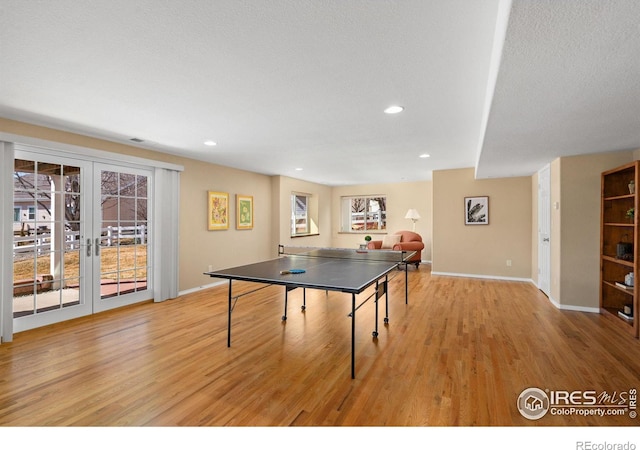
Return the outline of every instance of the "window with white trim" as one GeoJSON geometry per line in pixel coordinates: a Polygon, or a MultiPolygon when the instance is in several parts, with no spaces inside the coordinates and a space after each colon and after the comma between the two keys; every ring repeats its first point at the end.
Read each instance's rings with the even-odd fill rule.
{"type": "Polygon", "coordinates": [[[387,209],[386,200],[386,196],[380,195],[373,195],[369,196],[346,196],[341,198],[341,232],[363,232],[382,231],[386,230],[386,215],[387,209]]]}
{"type": "Polygon", "coordinates": [[[291,236],[306,235],[310,233],[309,218],[309,195],[297,193],[293,193],[291,196],[291,236]]]}

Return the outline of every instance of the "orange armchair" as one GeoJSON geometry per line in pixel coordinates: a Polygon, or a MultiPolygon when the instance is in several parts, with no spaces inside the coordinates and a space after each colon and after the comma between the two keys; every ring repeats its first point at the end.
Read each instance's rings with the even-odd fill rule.
{"type": "Polygon", "coordinates": [[[424,248],[424,244],[420,235],[414,232],[404,230],[393,233],[395,234],[385,236],[385,240],[376,240],[369,241],[367,248],[371,250],[382,249],[410,251],[416,251],[415,255],[406,262],[409,264],[415,264],[416,268],[418,268],[421,261],[421,252],[424,248]]]}

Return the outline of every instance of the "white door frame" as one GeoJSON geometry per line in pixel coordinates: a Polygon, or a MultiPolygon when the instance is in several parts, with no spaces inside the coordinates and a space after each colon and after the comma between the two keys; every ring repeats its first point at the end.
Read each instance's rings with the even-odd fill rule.
{"type": "MultiPolygon", "coordinates": [[[[147,247],[147,254],[146,259],[148,268],[146,290],[139,291],[107,298],[101,298],[101,282],[94,283],[92,295],[93,301],[93,313],[100,312],[155,298],[153,292],[153,285],[154,279],[152,266],[153,262],[154,231],[153,214],[154,171],[149,169],[132,168],[122,165],[95,163],[93,171],[93,180],[101,180],[101,171],[108,171],[147,176],[147,220],[148,224],[147,247]]],[[[101,249],[104,243],[101,238],[102,226],[101,187],[94,183],[93,206],[93,221],[94,225],[92,234],[93,250],[93,263],[92,267],[94,279],[101,280],[101,249]]]]}
{"type": "Polygon", "coordinates": [[[92,219],[90,213],[92,200],[91,169],[91,163],[62,156],[43,153],[28,150],[16,149],[14,157],[18,159],[31,160],[81,168],[80,186],[80,196],[81,202],[80,207],[81,217],[80,224],[79,273],[79,280],[78,305],[68,306],[51,311],[13,318],[13,332],[18,332],[84,316],[92,313],[91,292],[89,288],[93,282],[91,272],[87,268],[88,259],[86,255],[87,249],[85,244],[87,235],[92,229],[92,219]]]}
{"type": "MultiPolygon", "coordinates": [[[[121,173],[130,173],[148,176],[148,216],[153,218],[153,204],[152,199],[154,170],[127,167],[84,160],[79,160],[49,153],[41,153],[36,150],[16,150],[15,159],[31,160],[64,165],[80,167],[81,228],[79,256],[80,272],[79,305],[13,318],[13,332],[19,332],[136,303],[153,298],[153,272],[149,270],[147,276],[147,290],[101,299],[100,242],[102,219],[100,174],[102,170],[111,170],[121,173]]],[[[151,231],[147,240],[147,266],[153,261],[153,241],[151,231]]]]}
{"type": "Polygon", "coordinates": [[[0,291],[0,343],[13,341],[13,301],[12,280],[13,276],[12,235],[13,214],[9,205],[13,204],[13,165],[14,150],[25,150],[71,158],[80,161],[115,163],[128,167],[136,167],[154,171],[156,180],[154,205],[156,229],[154,239],[155,254],[153,264],[156,275],[151,294],[156,302],[172,298],[178,295],[178,248],[179,208],[180,204],[179,191],[180,172],[184,170],[183,166],[171,163],[133,156],[129,154],[117,153],[0,131],[0,148],[3,152],[0,161],[2,192],[0,199],[0,205],[6,206],[0,210],[0,247],[1,253],[0,267],[2,267],[0,291]],[[171,211],[169,215],[162,211],[171,211]]]}
{"type": "Polygon", "coordinates": [[[550,174],[550,165],[547,165],[538,172],[538,231],[537,235],[538,239],[538,288],[550,298],[551,258],[550,244],[551,230],[551,210],[550,193],[551,189],[550,174]]]}
{"type": "Polygon", "coordinates": [[[14,161],[14,144],[0,141],[0,266],[0,342],[11,342],[13,338],[13,225],[13,217],[9,215],[13,205],[13,183],[14,161]]]}

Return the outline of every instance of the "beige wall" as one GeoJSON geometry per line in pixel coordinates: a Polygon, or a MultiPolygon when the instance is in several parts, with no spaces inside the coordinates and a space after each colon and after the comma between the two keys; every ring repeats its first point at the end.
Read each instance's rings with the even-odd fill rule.
{"type": "Polygon", "coordinates": [[[554,254],[552,258],[552,298],[561,308],[592,309],[597,310],[599,306],[599,274],[601,187],[601,173],[605,171],[627,163],[633,160],[633,151],[623,151],[561,158],[552,164],[552,176],[553,184],[551,204],[558,202],[559,209],[552,208],[552,220],[555,224],[552,229],[552,250],[554,254]]]}
{"type": "MultiPolygon", "coordinates": [[[[217,269],[271,258],[277,255],[277,244],[304,246],[341,246],[354,247],[363,240],[361,236],[337,234],[339,218],[339,195],[382,193],[387,195],[390,204],[389,225],[392,230],[412,227],[409,220],[403,219],[407,209],[416,207],[422,216],[415,230],[426,236],[430,236],[431,209],[431,182],[407,183],[336,188],[280,176],[271,177],[156,152],[131,146],[0,118],[0,131],[48,141],[128,155],[184,166],[180,179],[180,212],[179,289],[183,291],[206,286],[213,280],[202,274],[210,268],[217,269]],[[290,238],[290,198],[292,191],[311,194],[317,213],[315,220],[318,228],[318,236],[290,238]],[[206,214],[207,194],[209,190],[228,192],[230,196],[230,226],[228,230],[208,231],[206,214]],[[254,228],[250,230],[235,230],[235,194],[253,195],[255,209],[254,228]]],[[[430,237],[426,237],[427,248],[426,258],[430,259],[430,237]]]]}
{"type": "Polygon", "coordinates": [[[70,133],[8,120],[0,118],[0,131],[55,142],[123,154],[184,166],[180,179],[180,198],[179,289],[183,291],[210,284],[212,279],[202,274],[211,266],[215,269],[271,258],[277,249],[272,242],[272,212],[271,177],[178,157],[139,148],[70,133]],[[207,190],[221,191],[230,193],[230,226],[228,230],[207,231],[207,190]],[[235,230],[235,198],[236,194],[254,195],[255,212],[253,230],[235,230]]]}
{"type": "Polygon", "coordinates": [[[538,280],[538,224],[538,175],[536,172],[531,178],[531,195],[532,215],[531,238],[531,279],[537,286],[538,280]]]}
{"type": "Polygon", "coordinates": [[[212,279],[203,275],[210,267],[214,270],[269,259],[275,251],[274,247],[271,243],[271,220],[272,202],[270,177],[226,167],[185,159],[180,162],[184,166],[180,186],[180,262],[179,285],[180,290],[186,290],[212,283],[212,279]],[[209,190],[229,193],[229,228],[225,230],[208,231],[207,226],[207,194],[209,190]],[[246,230],[236,230],[236,194],[253,196],[254,204],[254,228],[246,230]]]}
{"type": "Polygon", "coordinates": [[[274,231],[275,245],[326,247],[331,246],[331,204],[332,198],[331,187],[283,176],[274,176],[272,182],[274,202],[272,210],[274,231]],[[317,235],[291,237],[291,196],[294,193],[310,194],[310,203],[309,207],[312,230],[317,228],[317,235]]]}
{"type": "Polygon", "coordinates": [[[77,134],[29,124],[2,118],[0,116],[0,132],[3,132],[48,141],[111,152],[120,154],[133,155],[144,158],[181,165],[183,159],[179,157],[131,146],[77,134]]]}
{"type": "MultiPolygon", "coordinates": [[[[501,179],[475,180],[473,168],[433,172],[433,181],[330,187],[285,177],[271,177],[187,159],[99,139],[0,118],[0,132],[7,133],[182,165],[181,185],[179,289],[183,291],[210,284],[211,279],[201,274],[211,266],[215,269],[274,257],[278,244],[320,246],[355,247],[363,241],[363,235],[340,233],[340,197],[348,195],[386,194],[388,201],[388,231],[411,229],[412,223],[403,217],[409,208],[416,208],[423,218],[416,223],[416,231],[422,235],[426,246],[422,260],[433,261],[434,272],[537,280],[537,176],[501,179]],[[319,235],[292,239],[289,235],[289,204],[291,192],[308,192],[317,202],[319,235]],[[229,192],[231,205],[231,227],[224,231],[206,231],[206,195],[208,190],[229,192]],[[490,226],[464,226],[463,197],[488,195],[490,199],[490,226]],[[235,230],[235,194],[254,195],[255,223],[253,230],[235,230]],[[513,261],[511,268],[506,265],[506,259],[513,261]]],[[[551,204],[558,203],[559,209],[552,208],[551,297],[560,307],[594,308],[598,305],[600,172],[640,158],[640,148],[634,152],[617,152],[557,159],[551,163],[551,204]]]]}
{"type": "Polygon", "coordinates": [[[473,168],[451,170],[433,171],[433,272],[466,275],[523,279],[530,279],[532,270],[531,241],[532,215],[532,189],[530,177],[476,180],[473,168]],[[468,226],[464,224],[464,198],[470,196],[489,196],[489,225],[468,226]],[[511,260],[511,266],[507,266],[507,260],[511,260]]]}
{"type": "Polygon", "coordinates": [[[381,239],[386,232],[375,234],[370,232],[357,234],[340,232],[340,215],[341,197],[359,195],[373,195],[382,194],[387,196],[387,232],[392,233],[399,230],[413,230],[413,221],[404,218],[408,209],[414,208],[418,211],[421,217],[416,223],[416,232],[422,236],[425,247],[422,254],[422,261],[431,261],[432,223],[432,181],[427,181],[398,183],[358,185],[334,187],[332,191],[331,223],[331,233],[332,237],[331,246],[346,248],[354,248],[364,242],[364,236],[369,233],[375,239],[381,239]]]}

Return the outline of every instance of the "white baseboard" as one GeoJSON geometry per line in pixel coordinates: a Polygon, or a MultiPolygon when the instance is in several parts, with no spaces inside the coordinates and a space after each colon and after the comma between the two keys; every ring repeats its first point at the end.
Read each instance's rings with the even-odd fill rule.
{"type": "Polygon", "coordinates": [[[509,277],[490,275],[468,274],[459,273],[441,272],[433,272],[432,270],[431,274],[438,276],[448,276],[468,278],[474,278],[496,280],[511,281],[524,282],[528,282],[534,284],[533,280],[529,278],[509,277]]]}
{"type": "Polygon", "coordinates": [[[590,307],[571,305],[565,305],[561,304],[551,297],[549,296],[549,300],[557,309],[565,311],[575,311],[580,312],[595,313],[600,314],[600,307],[590,307]]]}
{"type": "MultiPolygon", "coordinates": [[[[551,304],[560,310],[571,311],[585,312],[592,313],[600,313],[600,307],[590,307],[571,305],[564,305],[560,303],[551,296],[545,293],[547,296],[551,304]]],[[[534,285],[539,288],[538,284],[534,282],[534,285]]]]}
{"type": "MultiPolygon", "coordinates": [[[[488,275],[468,274],[444,272],[433,272],[432,270],[431,275],[440,276],[448,276],[466,278],[472,278],[507,281],[526,282],[531,283],[538,288],[537,283],[530,278],[510,277],[488,275]]],[[[570,305],[562,305],[549,295],[548,298],[551,304],[560,310],[567,311],[573,311],[593,313],[600,313],[600,307],[590,307],[570,305]]],[[[219,281],[205,285],[200,286],[179,292],[179,295],[183,295],[214,287],[219,286],[228,282],[227,280],[219,280],[219,281]]],[[[423,259],[422,264],[431,264],[431,261],[424,261],[423,259]]]]}
{"type": "Polygon", "coordinates": [[[200,286],[182,291],[178,291],[180,296],[196,292],[218,286],[222,284],[228,283],[228,281],[226,280],[221,280],[216,282],[200,286]]]}
{"type": "Polygon", "coordinates": [[[560,305],[560,310],[583,312],[600,314],[600,308],[589,307],[570,305],[560,305]]]}

